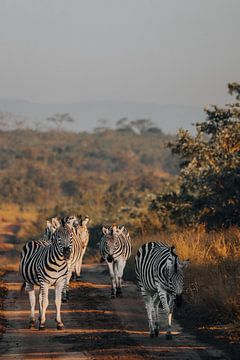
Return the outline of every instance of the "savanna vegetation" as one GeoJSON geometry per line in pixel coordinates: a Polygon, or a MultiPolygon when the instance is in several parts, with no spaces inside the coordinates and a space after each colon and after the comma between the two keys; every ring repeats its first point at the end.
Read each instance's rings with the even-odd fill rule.
{"type": "MultiPolygon", "coordinates": [[[[191,264],[186,273],[186,301],[191,319],[199,326],[203,324],[234,323],[234,331],[240,327],[240,289],[239,285],[240,267],[240,192],[240,84],[232,83],[228,87],[231,94],[236,96],[236,100],[222,108],[215,106],[206,109],[206,118],[202,123],[196,124],[196,135],[191,135],[182,128],[176,136],[166,135],[148,120],[143,119],[130,122],[126,119],[119,120],[116,129],[108,129],[103,122],[93,133],[72,133],[62,130],[61,125],[65,119],[73,120],[66,114],[53,116],[50,121],[56,124],[56,129],[45,131],[26,129],[4,130],[0,131],[0,173],[1,227],[5,227],[3,233],[10,229],[13,246],[6,250],[12,252],[14,265],[17,263],[17,253],[23,244],[30,238],[38,238],[42,232],[47,218],[72,213],[88,214],[91,219],[91,228],[90,247],[87,254],[93,258],[96,254],[102,224],[120,223],[129,228],[133,239],[134,254],[142,243],[152,240],[161,240],[174,245],[180,258],[190,258],[191,264]]],[[[127,277],[134,279],[133,258],[127,266],[127,277]]]]}

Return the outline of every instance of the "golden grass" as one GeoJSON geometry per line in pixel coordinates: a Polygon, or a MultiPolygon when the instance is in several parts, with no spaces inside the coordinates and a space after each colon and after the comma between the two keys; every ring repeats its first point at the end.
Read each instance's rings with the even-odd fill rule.
{"type": "Polygon", "coordinates": [[[37,215],[37,211],[32,207],[21,208],[20,206],[15,204],[8,203],[6,204],[2,204],[0,207],[0,222],[14,223],[18,223],[24,221],[30,222],[34,220],[35,219],[37,215]]]}
{"type": "Polygon", "coordinates": [[[0,275],[6,272],[11,271],[18,271],[19,269],[19,258],[15,256],[15,257],[1,256],[0,273],[0,275]]]}

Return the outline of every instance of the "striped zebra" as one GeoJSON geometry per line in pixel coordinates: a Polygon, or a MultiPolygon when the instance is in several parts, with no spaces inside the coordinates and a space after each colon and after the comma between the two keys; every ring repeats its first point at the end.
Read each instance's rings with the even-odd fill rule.
{"type": "Polygon", "coordinates": [[[171,329],[172,315],[175,301],[178,306],[181,302],[181,296],[183,289],[184,278],[183,269],[188,265],[189,259],[181,262],[174,251],[174,246],[170,247],[160,242],[149,242],[140,247],[135,258],[137,282],[145,302],[149,325],[150,337],[158,336],[159,332],[159,307],[161,306],[168,317],[168,330],[166,336],[167,339],[172,339],[171,329]]]}
{"type": "Polygon", "coordinates": [[[112,289],[111,293],[112,299],[122,294],[122,278],[127,259],[131,256],[131,242],[129,234],[125,227],[120,228],[116,226],[113,226],[108,228],[103,227],[102,229],[103,235],[100,241],[100,252],[102,259],[106,261],[111,279],[112,283],[112,289]]]}
{"type": "Polygon", "coordinates": [[[29,328],[34,328],[35,324],[35,306],[36,302],[35,291],[35,286],[40,288],[38,297],[39,303],[39,330],[45,330],[46,311],[48,304],[48,294],[50,286],[55,286],[55,295],[56,315],[57,329],[60,330],[64,328],[61,318],[61,297],[62,291],[68,272],[68,261],[70,257],[72,249],[72,228],[62,220],[60,227],[58,227],[52,235],[50,241],[31,241],[25,244],[21,253],[20,264],[20,271],[25,283],[25,291],[28,292],[31,310],[31,312],[29,328]]]}
{"type": "Polygon", "coordinates": [[[86,251],[89,240],[89,234],[88,230],[87,225],[89,221],[89,217],[87,215],[83,221],[81,217],[81,219],[79,225],[79,226],[76,230],[76,238],[77,236],[79,242],[81,245],[80,258],[79,256],[76,262],[73,270],[73,279],[78,281],[80,279],[82,264],[83,258],[86,251]]]}
{"type": "Polygon", "coordinates": [[[87,225],[89,221],[89,217],[87,215],[83,220],[80,214],[79,218],[75,216],[70,216],[67,222],[73,225],[73,243],[71,256],[70,260],[68,264],[69,265],[68,274],[65,281],[62,297],[62,301],[65,302],[69,299],[69,282],[74,271],[79,279],[80,275],[83,257],[86,250],[87,244],[88,244],[89,236],[87,225]]]}

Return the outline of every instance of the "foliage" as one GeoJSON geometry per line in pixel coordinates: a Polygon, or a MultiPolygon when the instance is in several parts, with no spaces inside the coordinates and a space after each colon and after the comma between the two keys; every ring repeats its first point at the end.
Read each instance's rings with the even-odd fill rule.
{"type": "MultiPolygon", "coordinates": [[[[157,212],[164,223],[168,225],[172,222],[179,225],[189,225],[203,223],[207,224],[209,228],[222,226],[227,227],[236,224],[240,225],[240,103],[236,102],[231,104],[227,104],[225,108],[220,108],[215,106],[205,109],[207,117],[204,122],[196,124],[197,136],[192,136],[186,131],[181,129],[175,142],[170,142],[169,145],[173,154],[178,154],[182,160],[179,181],[179,190],[165,195],[157,195],[151,205],[151,209],[157,212]]],[[[240,96],[240,85],[236,83],[228,84],[230,94],[235,94],[237,101],[240,96]]]]}
{"type": "MultiPolygon", "coordinates": [[[[107,129],[99,133],[74,133],[63,131],[53,130],[48,132],[28,129],[20,129],[13,131],[0,131],[0,199],[2,203],[14,203],[25,207],[31,205],[40,211],[44,222],[48,215],[54,214],[59,216],[61,211],[81,211],[91,217],[93,224],[98,224],[103,222],[124,221],[130,217],[132,219],[145,211],[148,204],[145,199],[148,194],[165,189],[168,183],[172,181],[172,174],[176,172],[177,164],[168,150],[164,148],[164,143],[169,141],[171,137],[157,132],[145,133],[125,132],[107,129]]],[[[141,221],[137,221],[141,229],[141,221]]]]}
{"type": "Polygon", "coordinates": [[[51,122],[55,125],[58,130],[61,130],[63,125],[66,123],[70,123],[74,122],[74,119],[67,113],[57,113],[52,116],[48,118],[47,117],[47,121],[51,122]]]}

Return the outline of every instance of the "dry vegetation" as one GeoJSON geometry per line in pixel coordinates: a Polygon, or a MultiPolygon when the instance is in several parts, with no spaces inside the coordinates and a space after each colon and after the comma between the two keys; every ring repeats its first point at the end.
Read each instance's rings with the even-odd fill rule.
{"type": "MultiPolygon", "coordinates": [[[[141,244],[151,241],[162,241],[170,245],[174,245],[181,260],[190,258],[190,265],[186,271],[185,290],[185,300],[188,304],[190,313],[189,314],[191,321],[205,324],[235,322],[236,326],[240,321],[240,268],[239,264],[240,260],[240,229],[235,227],[224,231],[219,231],[207,232],[203,226],[199,226],[198,230],[184,230],[176,232],[162,232],[157,235],[153,235],[137,237],[133,239],[133,254],[135,255],[141,244]]],[[[126,269],[126,275],[128,279],[134,280],[134,257],[132,257],[126,269]]]]}
{"type": "Polygon", "coordinates": [[[0,274],[7,271],[17,271],[18,269],[19,258],[18,253],[19,248],[22,238],[22,242],[26,239],[31,238],[31,229],[33,228],[33,224],[36,220],[37,212],[33,207],[25,208],[24,209],[15,204],[2,204],[0,207],[0,251],[1,257],[0,270],[0,274]]]}

